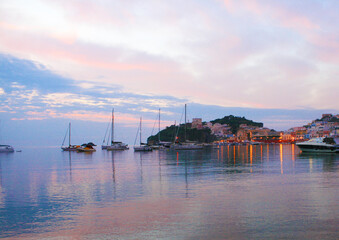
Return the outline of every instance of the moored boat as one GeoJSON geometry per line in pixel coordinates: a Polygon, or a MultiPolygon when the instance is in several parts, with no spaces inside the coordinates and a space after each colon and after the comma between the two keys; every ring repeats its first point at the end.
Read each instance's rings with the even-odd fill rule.
{"type": "MultiPolygon", "coordinates": [[[[104,150],[112,150],[110,151],[119,150],[127,150],[129,149],[128,144],[122,143],[124,142],[114,141],[114,108],[112,111],[111,129],[111,144],[109,145],[105,145],[105,143],[106,133],[105,135],[102,146],[100,147],[104,150]]],[[[109,141],[109,137],[108,135],[107,144],[109,141]]],[[[107,134],[107,129],[106,132],[107,134]]]]}
{"type": "MultiPolygon", "coordinates": [[[[174,144],[172,144],[170,148],[176,150],[198,150],[203,149],[203,145],[201,144],[199,144],[193,141],[188,141],[186,136],[187,124],[186,118],[187,112],[187,106],[185,103],[185,107],[184,109],[185,113],[185,117],[184,128],[185,126],[184,133],[184,141],[182,142],[174,142],[174,144]]],[[[175,140],[177,140],[177,136],[175,136],[175,140]]]]}
{"type": "Polygon", "coordinates": [[[140,145],[138,146],[134,146],[134,150],[135,152],[146,151],[153,151],[152,147],[144,143],[142,143],[142,119],[140,116],[140,123],[137,134],[139,131],[140,137],[139,135],[140,141],[140,145]]]}
{"type": "Polygon", "coordinates": [[[69,123],[69,126],[66,132],[66,134],[63,141],[61,148],[64,151],[76,151],[82,146],[78,145],[71,145],[71,123],[69,123]],[[66,140],[67,132],[69,136],[68,135],[69,140],[69,144],[68,146],[64,146],[65,138],[66,140]]]}
{"type": "Polygon", "coordinates": [[[128,150],[129,148],[127,144],[120,142],[112,142],[112,144],[107,146],[104,146],[106,147],[101,149],[112,150],[128,150]]]}
{"type": "Polygon", "coordinates": [[[88,143],[86,144],[87,143],[80,145],[82,146],[78,148],[77,151],[80,152],[93,152],[97,150],[92,146],[97,146],[91,142],[88,143]]]}
{"type": "Polygon", "coordinates": [[[296,145],[300,148],[302,152],[317,153],[339,153],[339,146],[335,141],[333,138],[325,137],[320,137],[318,138],[314,138],[308,141],[296,143],[296,145]]]}
{"type": "Polygon", "coordinates": [[[8,145],[0,145],[0,152],[6,152],[7,153],[14,152],[14,148],[12,146],[8,145]]]}
{"type": "Polygon", "coordinates": [[[171,149],[178,150],[194,150],[203,149],[203,145],[195,143],[196,142],[185,142],[181,143],[178,143],[171,146],[171,149]]]}

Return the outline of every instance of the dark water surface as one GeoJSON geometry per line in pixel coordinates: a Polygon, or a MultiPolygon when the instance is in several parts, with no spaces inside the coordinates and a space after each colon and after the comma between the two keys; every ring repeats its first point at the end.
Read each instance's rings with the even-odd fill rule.
{"type": "Polygon", "coordinates": [[[25,239],[339,239],[339,154],[301,154],[295,145],[261,145],[257,146],[226,146],[219,149],[211,149],[195,151],[157,151],[146,153],[135,153],[131,150],[122,152],[109,152],[99,150],[92,154],[63,152],[57,148],[28,149],[10,154],[0,153],[0,238],[25,239]]]}

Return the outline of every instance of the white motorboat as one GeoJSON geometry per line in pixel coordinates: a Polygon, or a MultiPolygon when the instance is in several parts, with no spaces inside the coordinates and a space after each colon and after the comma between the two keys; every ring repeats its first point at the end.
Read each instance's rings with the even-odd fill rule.
{"type": "Polygon", "coordinates": [[[335,141],[333,138],[325,137],[321,137],[317,138],[314,138],[310,140],[309,141],[296,143],[296,145],[300,148],[302,152],[319,153],[339,153],[339,146],[335,141]]]}
{"type": "Polygon", "coordinates": [[[14,148],[12,146],[8,145],[0,145],[0,152],[4,152],[9,153],[14,152],[14,148]]]}

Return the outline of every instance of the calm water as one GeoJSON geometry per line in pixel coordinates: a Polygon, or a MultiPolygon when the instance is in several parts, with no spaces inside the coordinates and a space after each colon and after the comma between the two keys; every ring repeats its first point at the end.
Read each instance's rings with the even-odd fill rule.
{"type": "Polygon", "coordinates": [[[28,149],[10,154],[0,154],[0,238],[27,239],[339,239],[339,154],[318,154],[308,155],[300,154],[296,145],[265,145],[263,146],[234,146],[198,151],[156,151],[148,153],[135,153],[131,150],[123,152],[108,152],[99,150],[93,154],[61,152],[59,148],[28,149]]]}

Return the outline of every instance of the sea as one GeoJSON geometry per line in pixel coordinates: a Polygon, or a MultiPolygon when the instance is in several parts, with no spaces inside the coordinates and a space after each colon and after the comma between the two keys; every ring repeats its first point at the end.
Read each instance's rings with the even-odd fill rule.
{"type": "Polygon", "coordinates": [[[202,150],[158,150],[151,152],[135,152],[131,149],[126,151],[106,151],[97,146],[97,151],[92,153],[63,152],[59,147],[33,148],[23,148],[21,152],[7,153],[0,153],[0,239],[151,239],[308,239],[339,239],[339,154],[303,154],[295,144],[276,144],[272,145],[222,146],[216,148],[208,147],[202,150]]]}

